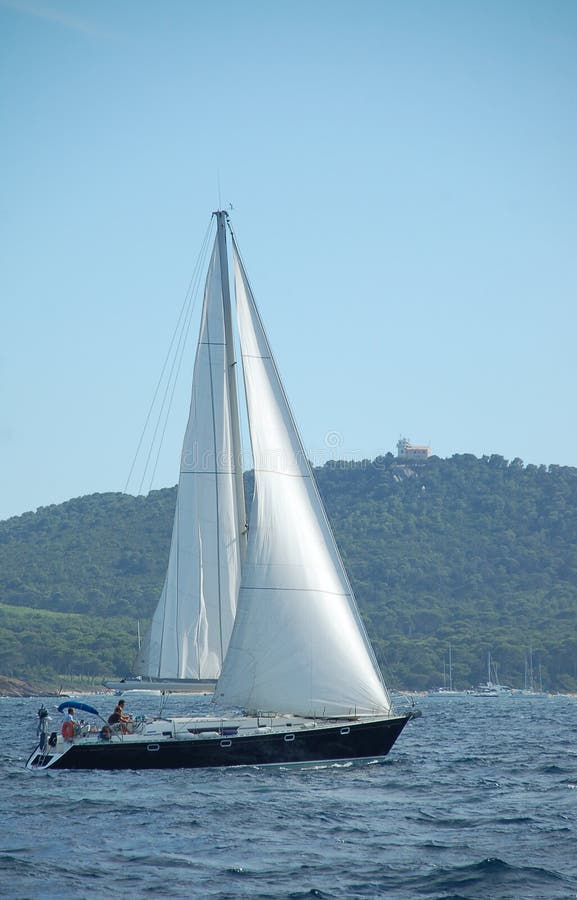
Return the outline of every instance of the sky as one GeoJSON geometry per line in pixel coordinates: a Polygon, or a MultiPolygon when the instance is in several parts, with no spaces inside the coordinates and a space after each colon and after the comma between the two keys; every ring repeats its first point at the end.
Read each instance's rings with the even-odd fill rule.
{"type": "MultiPolygon", "coordinates": [[[[437,456],[499,454],[529,463],[577,466],[576,369],[577,297],[577,3],[567,0],[221,0],[215,5],[193,0],[0,0],[0,520],[88,493],[124,490],[152,397],[213,209],[233,207],[230,216],[307,452],[315,463],[395,452],[400,436],[429,445],[437,456]]],[[[154,479],[144,490],[176,484],[196,345],[193,326],[154,479]]]]}

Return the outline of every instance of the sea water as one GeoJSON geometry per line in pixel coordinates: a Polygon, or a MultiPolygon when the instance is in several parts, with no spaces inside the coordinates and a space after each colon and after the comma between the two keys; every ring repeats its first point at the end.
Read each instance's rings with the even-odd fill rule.
{"type": "MultiPolygon", "coordinates": [[[[28,772],[23,768],[35,741],[37,699],[1,699],[0,897],[7,898],[296,898],[481,898],[485,900],[577,897],[577,699],[559,696],[527,695],[484,697],[439,694],[418,698],[424,716],[408,724],[384,764],[344,765],[300,769],[252,768],[197,770],[89,772],[60,771],[28,772]]],[[[168,701],[167,714],[196,713],[208,708],[207,698],[174,697],[168,701]]],[[[158,696],[127,694],[127,708],[134,714],[158,712],[158,696]]],[[[107,716],[114,706],[115,698],[86,696],[107,716]]],[[[55,726],[60,722],[55,699],[46,699],[55,726]]]]}

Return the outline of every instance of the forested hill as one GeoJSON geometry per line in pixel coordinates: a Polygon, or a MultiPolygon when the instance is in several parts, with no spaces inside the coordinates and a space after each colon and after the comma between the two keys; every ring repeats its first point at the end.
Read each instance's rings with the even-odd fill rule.
{"type": "MultiPolygon", "coordinates": [[[[442,684],[443,665],[451,643],[456,687],[465,687],[486,677],[486,656],[490,650],[502,682],[523,688],[529,648],[533,650],[533,665],[547,689],[577,691],[577,468],[525,465],[519,460],[461,455],[445,460],[435,457],[418,464],[404,464],[389,454],[373,461],[329,463],[314,471],[371,637],[393,687],[420,689],[442,684]]],[[[137,619],[145,629],[161,588],[168,554],[175,495],[173,488],[136,498],[120,494],[96,494],[0,522],[0,674],[27,678],[74,674],[112,675],[129,673],[135,649],[137,619]]]]}

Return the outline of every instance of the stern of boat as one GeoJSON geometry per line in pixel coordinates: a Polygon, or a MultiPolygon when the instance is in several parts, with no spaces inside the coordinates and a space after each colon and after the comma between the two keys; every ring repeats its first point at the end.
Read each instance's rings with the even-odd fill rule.
{"type": "Polygon", "coordinates": [[[49,768],[55,765],[59,760],[71,747],[72,743],[66,740],[56,731],[50,731],[50,717],[46,708],[43,704],[38,711],[38,725],[37,730],[38,744],[30,756],[26,764],[27,769],[36,771],[49,768]]]}

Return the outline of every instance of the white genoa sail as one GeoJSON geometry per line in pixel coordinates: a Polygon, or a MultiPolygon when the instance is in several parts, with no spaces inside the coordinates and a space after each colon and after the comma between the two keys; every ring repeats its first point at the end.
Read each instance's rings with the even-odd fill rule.
{"type": "Polygon", "coordinates": [[[219,238],[217,233],[207,277],[199,340],[195,360],[191,406],[183,445],[176,506],[168,566],[163,590],[149,630],[137,659],[137,673],[143,676],[169,678],[217,679],[219,675],[234,621],[240,574],[240,515],[237,494],[237,454],[233,452],[230,379],[226,376],[229,359],[226,346],[219,238]]]}
{"type": "Polygon", "coordinates": [[[392,706],[362,622],[301,442],[269,346],[237,249],[233,240],[236,299],[245,387],[255,475],[255,490],[249,526],[247,554],[243,567],[236,620],[214,699],[249,709],[313,716],[384,714],[392,706]]]}

